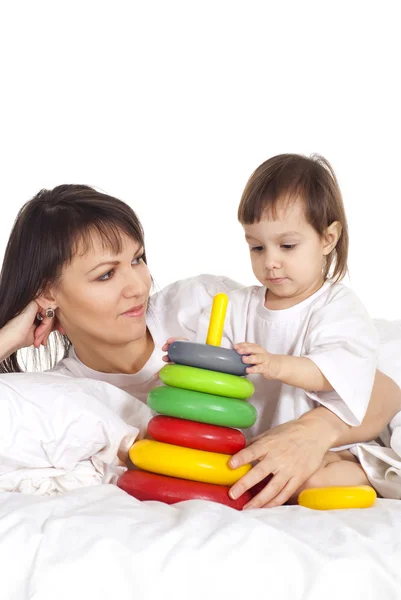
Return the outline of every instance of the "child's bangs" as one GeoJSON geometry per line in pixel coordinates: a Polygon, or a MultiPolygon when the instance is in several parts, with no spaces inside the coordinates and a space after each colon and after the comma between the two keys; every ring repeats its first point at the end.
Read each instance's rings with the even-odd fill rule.
{"type": "Polygon", "coordinates": [[[238,212],[238,219],[241,223],[249,225],[257,223],[265,217],[274,220],[278,219],[278,210],[289,210],[298,199],[304,202],[307,196],[305,186],[299,181],[288,182],[288,181],[273,180],[266,183],[262,186],[256,186],[252,189],[245,188],[238,212]]]}

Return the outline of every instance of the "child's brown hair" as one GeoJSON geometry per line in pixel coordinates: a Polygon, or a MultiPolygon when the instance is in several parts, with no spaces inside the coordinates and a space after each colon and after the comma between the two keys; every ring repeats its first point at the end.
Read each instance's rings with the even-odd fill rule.
{"type": "Polygon", "coordinates": [[[260,165],[253,173],[247,183],[241,199],[238,211],[238,218],[241,224],[252,224],[261,220],[266,212],[271,215],[273,219],[276,217],[277,203],[282,200],[290,202],[301,199],[304,204],[306,219],[319,235],[323,236],[326,229],[332,222],[337,221],[341,224],[342,232],[335,248],[327,257],[324,276],[334,281],[340,281],[347,273],[348,251],[349,239],[347,222],[341,192],[334,172],[329,162],[321,156],[314,154],[311,158],[296,154],[282,154],[271,158],[260,165]]]}

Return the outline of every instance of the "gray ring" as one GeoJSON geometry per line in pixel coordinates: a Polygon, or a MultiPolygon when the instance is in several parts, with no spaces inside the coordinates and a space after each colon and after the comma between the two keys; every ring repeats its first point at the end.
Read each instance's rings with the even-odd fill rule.
{"type": "Polygon", "coordinates": [[[168,353],[170,361],[182,365],[195,367],[240,376],[245,376],[247,367],[252,365],[242,363],[242,357],[234,350],[211,345],[182,341],[175,341],[169,346],[168,353]]]}

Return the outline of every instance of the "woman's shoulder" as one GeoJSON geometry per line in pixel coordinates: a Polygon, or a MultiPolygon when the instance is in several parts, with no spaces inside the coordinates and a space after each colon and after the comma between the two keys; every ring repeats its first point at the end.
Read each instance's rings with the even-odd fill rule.
{"type": "Polygon", "coordinates": [[[183,337],[194,341],[199,328],[199,320],[201,315],[212,306],[214,296],[219,293],[225,293],[230,296],[233,291],[243,289],[243,285],[227,277],[205,274],[177,281],[151,296],[149,303],[148,317],[147,322],[155,342],[161,344],[165,342],[168,337],[183,337]]]}
{"type": "Polygon", "coordinates": [[[206,274],[201,275],[179,280],[152,294],[149,301],[150,307],[159,311],[183,307],[197,307],[202,310],[212,301],[214,296],[219,293],[224,293],[229,294],[234,290],[243,289],[243,285],[225,276],[206,274]]]}

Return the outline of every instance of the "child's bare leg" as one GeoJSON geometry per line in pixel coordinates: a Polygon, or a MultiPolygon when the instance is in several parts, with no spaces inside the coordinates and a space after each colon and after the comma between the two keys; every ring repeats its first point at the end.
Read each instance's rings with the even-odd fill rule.
{"type": "Polygon", "coordinates": [[[370,485],[369,481],[366,475],[358,461],[348,450],[337,452],[327,452],[322,462],[322,466],[305,482],[288,501],[289,505],[297,503],[297,499],[300,492],[305,489],[338,486],[351,486],[370,485]]]}

